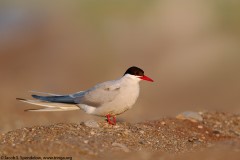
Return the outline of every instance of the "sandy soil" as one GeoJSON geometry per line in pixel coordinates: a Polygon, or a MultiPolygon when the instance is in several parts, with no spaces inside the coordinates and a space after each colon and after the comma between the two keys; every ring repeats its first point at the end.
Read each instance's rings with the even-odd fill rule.
{"type": "Polygon", "coordinates": [[[191,158],[198,159],[206,159],[210,157],[213,159],[239,159],[240,155],[240,115],[224,113],[210,113],[206,112],[201,114],[203,121],[192,121],[188,119],[168,118],[132,124],[124,122],[119,122],[116,126],[109,125],[105,122],[88,121],[77,124],[66,124],[62,123],[46,126],[37,126],[19,129],[0,135],[0,154],[2,159],[6,159],[12,156],[19,158],[31,159],[47,156],[65,159],[136,159],[134,158],[143,159],[176,159],[174,158],[183,159],[191,158]]]}

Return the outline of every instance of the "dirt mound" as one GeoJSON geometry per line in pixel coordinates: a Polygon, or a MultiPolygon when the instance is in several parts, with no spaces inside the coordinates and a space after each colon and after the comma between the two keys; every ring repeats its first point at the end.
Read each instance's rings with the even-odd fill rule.
{"type": "MultiPolygon", "coordinates": [[[[79,124],[65,124],[61,123],[48,126],[38,126],[14,130],[0,136],[0,155],[6,159],[12,156],[33,159],[43,158],[43,156],[50,156],[56,159],[87,159],[116,158],[133,159],[135,156],[145,158],[166,156],[170,157],[193,153],[197,155],[203,155],[199,153],[212,149],[211,153],[215,153],[216,146],[222,146],[218,148],[229,148],[225,153],[233,152],[240,155],[240,115],[229,114],[225,113],[205,113],[201,114],[203,120],[195,122],[187,119],[166,118],[153,121],[149,121],[133,124],[122,122],[117,123],[115,126],[109,125],[105,122],[97,122],[93,121],[83,122],[79,124]]],[[[224,153],[222,151],[218,153],[224,153]]],[[[231,158],[237,158],[235,156],[231,158]]]]}

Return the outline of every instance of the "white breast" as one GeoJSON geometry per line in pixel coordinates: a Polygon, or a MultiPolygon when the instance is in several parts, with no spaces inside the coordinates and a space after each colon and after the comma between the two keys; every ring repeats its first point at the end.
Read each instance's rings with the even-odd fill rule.
{"type": "Polygon", "coordinates": [[[117,115],[122,113],[131,108],[135,103],[139,95],[140,88],[139,85],[139,81],[134,81],[133,79],[129,79],[122,79],[119,92],[120,92],[113,101],[107,103],[95,109],[92,114],[98,115],[100,116],[104,116],[107,114],[117,115]]]}

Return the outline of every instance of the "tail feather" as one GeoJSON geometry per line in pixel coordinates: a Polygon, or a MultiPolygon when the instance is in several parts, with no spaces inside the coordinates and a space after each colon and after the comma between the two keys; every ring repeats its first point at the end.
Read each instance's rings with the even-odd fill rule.
{"type": "Polygon", "coordinates": [[[66,111],[77,110],[80,108],[71,108],[65,109],[54,107],[50,108],[46,108],[36,109],[28,109],[23,111],[32,112],[51,112],[62,111],[66,111]]]}
{"type": "Polygon", "coordinates": [[[46,107],[47,108],[35,109],[29,109],[24,111],[32,111],[36,112],[39,111],[37,112],[48,111],[46,112],[53,111],[65,111],[76,110],[81,109],[76,105],[72,104],[60,103],[55,103],[43,101],[37,100],[30,100],[19,98],[17,98],[17,100],[27,103],[40,106],[46,107]]]}

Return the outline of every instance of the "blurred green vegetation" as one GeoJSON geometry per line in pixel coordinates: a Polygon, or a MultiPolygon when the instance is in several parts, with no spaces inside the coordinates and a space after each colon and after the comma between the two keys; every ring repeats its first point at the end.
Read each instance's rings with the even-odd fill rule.
{"type": "Polygon", "coordinates": [[[76,4],[78,9],[78,13],[76,13],[76,16],[80,17],[85,20],[86,23],[94,29],[95,29],[100,32],[104,31],[104,26],[107,21],[109,21],[123,18],[126,20],[132,21],[136,21],[137,19],[142,17],[145,13],[149,9],[155,4],[156,4],[157,0],[82,0],[80,1],[76,1],[77,3],[76,4]]]}
{"type": "Polygon", "coordinates": [[[77,1],[78,3],[79,10],[81,13],[85,13],[85,16],[94,20],[100,20],[103,18],[110,17],[112,18],[119,15],[124,16],[130,17],[133,16],[133,17],[142,15],[146,10],[157,2],[157,0],[80,0],[82,1],[77,1]]]}
{"type": "Polygon", "coordinates": [[[239,36],[240,32],[240,1],[238,0],[216,0],[212,2],[213,7],[214,6],[219,23],[221,29],[222,29],[231,33],[238,34],[239,36]]]}

